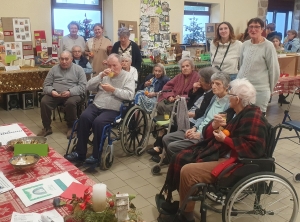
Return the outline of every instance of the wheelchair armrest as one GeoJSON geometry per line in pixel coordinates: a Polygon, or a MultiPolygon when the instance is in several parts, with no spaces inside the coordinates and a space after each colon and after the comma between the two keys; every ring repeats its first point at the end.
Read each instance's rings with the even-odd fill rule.
{"type": "Polygon", "coordinates": [[[245,158],[241,158],[239,157],[238,159],[240,163],[247,164],[255,164],[260,165],[268,163],[273,163],[275,161],[274,158],[270,157],[272,158],[263,158],[255,159],[245,158]]]}
{"type": "Polygon", "coordinates": [[[219,174],[217,178],[218,180],[222,178],[223,178],[223,176],[230,172],[232,170],[236,167],[237,163],[234,163],[232,164],[227,167],[219,174]]]}

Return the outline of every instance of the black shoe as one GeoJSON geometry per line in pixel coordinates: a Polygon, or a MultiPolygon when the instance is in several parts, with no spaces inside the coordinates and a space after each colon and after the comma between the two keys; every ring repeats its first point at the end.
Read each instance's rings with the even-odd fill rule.
{"type": "Polygon", "coordinates": [[[90,164],[100,163],[99,162],[99,160],[95,158],[92,156],[91,156],[85,160],[85,163],[90,164]]]}
{"type": "Polygon", "coordinates": [[[84,157],[80,157],[77,152],[73,152],[64,156],[65,158],[66,159],[70,161],[70,162],[79,161],[84,161],[85,159],[84,157]]]}
{"type": "MultiPolygon", "coordinates": [[[[151,159],[152,160],[157,163],[159,163],[161,159],[162,158],[158,155],[154,155],[156,156],[152,156],[151,159]]],[[[163,161],[163,164],[169,164],[169,162],[166,157],[165,157],[163,161]]]]}
{"type": "Polygon", "coordinates": [[[282,104],[288,104],[291,102],[286,101],[286,97],[282,94],[279,95],[278,103],[280,103],[282,107],[282,104]]]}
{"type": "Polygon", "coordinates": [[[158,147],[159,148],[159,152],[158,152],[153,148],[147,150],[147,153],[153,156],[158,155],[162,153],[162,148],[158,147]]]}
{"type": "Polygon", "coordinates": [[[179,201],[175,201],[171,203],[166,201],[167,202],[162,203],[161,208],[165,211],[171,214],[176,214],[177,210],[178,212],[179,206],[179,201]]]}

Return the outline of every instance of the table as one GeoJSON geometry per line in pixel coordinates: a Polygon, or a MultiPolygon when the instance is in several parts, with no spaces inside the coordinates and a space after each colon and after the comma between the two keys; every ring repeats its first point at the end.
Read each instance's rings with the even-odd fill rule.
{"type": "MultiPolygon", "coordinates": [[[[95,182],[93,181],[86,175],[72,164],[61,156],[60,154],[56,152],[53,148],[49,147],[49,153],[47,157],[42,157],[37,164],[32,170],[22,171],[17,171],[9,164],[8,160],[13,156],[13,152],[8,150],[4,147],[0,147],[0,169],[4,174],[12,183],[16,187],[36,181],[48,177],[53,176],[66,171],[72,176],[76,179],[83,184],[92,186],[95,182]]],[[[30,206],[26,208],[18,197],[13,190],[0,194],[0,222],[9,222],[13,211],[21,213],[37,212],[38,213],[54,209],[52,203],[53,199],[46,200],[30,206]]],[[[61,207],[55,209],[63,216],[67,215],[70,213],[67,207],[61,207]]],[[[26,128],[23,124],[19,123],[24,132],[29,136],[35,136],[28,128],[26,128]]]]}
{"type": "MultiPolygon", "coordinates": [[[[155,64],[151,62],[152,63],[144,63],[143,61],[141,69],[141,73],[139,77],[139,82],[143,82],[145,78],[148,74],[152,73],[153,68],[155,64]]],[[[182,71],[181,70],[178,64],[167,64],[165,65],[164,66],[168,77],[172,78],[182,71]]],[[[195,62],[195,69],[198,70],[201,68],[203,68],[211,65],[210,61],[203,61],[199,62],[195,62]]]]}
{"type": "Polygon", "coordinates": [[[293,93],[295,87],[300,86],[300,76],[291,76],[289,77],[283,77],[279,78],[277,83],[275,87],[274,86],[274,90],[273,94],[276,93],[293,93]]]}
{"type": "Polygon", "coordinates": [[[25,91],[30,91],[43,89],[42,88],[44,80],[48,73],[50,69],[51,68],[27,68],[23,69],[14,71],[0,71],[0,93],[18,92],[25,91]]]}
{"type": "Polygon", "coordinates": [[[278,57],[278,60],[280,68],[280,73],[285,73],[290,75],[291,76],[297,76],[298,70],[299,69],[298,66],[300,63],[298,62],[300,57],[300,56],[296,55],[286,55],[288,56],[278,57]]]}

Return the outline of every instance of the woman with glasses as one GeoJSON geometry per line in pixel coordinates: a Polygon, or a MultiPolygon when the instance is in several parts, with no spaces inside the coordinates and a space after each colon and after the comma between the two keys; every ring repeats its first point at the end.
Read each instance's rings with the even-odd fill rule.
{"type": "Polygon", "coordinates": [[[81,47],[82,51],[84,50],[85,46],[85,41],[83,37],[79,35],[78,36],[79,25],[77,22],[73,21],[68,24],[68,28],[70,32],[70,33],[62,38],[58,54],[59,56],[63,51],[67,51],[65,50],[72,52],[72,47],[76,45],[81,47]]]}
{"type": "Polygon", "coordinates": [[[93,70],[97,75],[105,69],[106,61],[107,58],[110,53],[109,48],[110,47],[112,46],[112,42],[107,38],[103,36],[103,27],[101,24],[97,23],[93,26],[94,36],[87,41],[85,48],[85,53],[89,58],[90,63],[92,64],[93,70]]]}
{"type": "Polygon", "coordinates": [[[284,46],[284,51],[287,52],[299,52],[300,47],[299,38],[297,38],[297,32],[294,30],[288,30],[287,32],[287,36],[283,44],[284,46]]]}
{"type": "MultiPolygon", "coordinates": [[[[268,139],[268,129],[270,125],[262,114],[260,108],[254,105],[256,98],[256,91],[252,84],[247,79],[237,79],[230,82],[231,89],[228,94],[230,106],[235,112],[235,116],[231,120],[226,122],[224,118],[219,114],[214,116],[212,120],[203,128],[202,132],[207,139],[199,142],[195,145],[188,147],[177,154],[173,155],[169,166],[165,182],[167,193],[167,200],[161,205],[163,209],[171,214],[176,213],[180,204],[184,199],[193,185],[199,183],[205,183],[210,184],[216,182],[218,175],[227,167],[233,163],[237,162],[238,158],[260,158],[265,154],[266,142],[268,139]],[[172,192],[177,189],[180,197],[180,202],[175,202],[171,203],[172,192]],[[226,135],[219,127],[225,128],[230,133],[226,135]]],[[[195,201],[189,201],[181,217],[181,221],[194,221],[194,213],[195,201]]],[[[229,172],[234,172],[234,169],[229,172]]]]}
{"type": "Polygon", "coordinates": [[[229,73],[232,81],[236,78],[238,71],[238,64],[240,56],[240,51],[242,43],[235,38],[234,32],[233,28],[231,24],[227,22],[223,22],[218,25],[216,38],[214,39],[210,49],[211,57],[211,62],[212,66],[217,68],[219,71],[223,71],[229,73]]]}
{"type": "Polygon", "coordinates": [[[246,41],[242,44],[240,60],[240,69],[238,73],[237,78],[246,78],[249,80],[256,90],[256,105],[260,107],[263,113],[265,113],[267,109],[268,104],[271,95],[279,77],[280,72],[277,54],[272,42],[265,39],[262,35],[264,28],[264,22],[259,18],[253,18],[247,24],[248,28],[248,32],[251,39],[246,41]]]}

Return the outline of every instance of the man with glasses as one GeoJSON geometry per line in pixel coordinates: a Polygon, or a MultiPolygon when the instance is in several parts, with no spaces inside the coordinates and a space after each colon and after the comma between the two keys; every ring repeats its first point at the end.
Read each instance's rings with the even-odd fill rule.
{"type": "Polygon", "coordinates": [[[58,105],[63,104],[65,107],[66,118],[68,129],[67,134],[67,138],[69,138],[71,133],[72,127],[74,122],[77,118],[77,105],[82,99],[84,94],[87,81],[83,68],[77,65],[72,63],[73,58],[71,53],[68,51],[63,51],[60,55],[59,60],[59,64],[52,67],[47,75],[43,85],[43,89],[44,95],[41,101],[41,115],[43,127],[42,131],[37,134],[39,136],[46,136],[52,134],[51,121],[51,116],[52,112],[58,105]]]}
{"type": "Polygon", "coordinates": [[[80,46],[76,45],[72,47],[73,63],[74,63],[82,67],[86,75],[87,81],[91,78],[91,74],[93,71],[92,67],[87,58],[82,55],[82,50],[80,46]]]}

